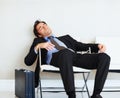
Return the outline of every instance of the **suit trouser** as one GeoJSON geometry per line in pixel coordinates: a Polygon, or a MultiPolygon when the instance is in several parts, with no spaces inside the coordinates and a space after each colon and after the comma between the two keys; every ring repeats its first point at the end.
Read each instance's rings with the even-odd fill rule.
{"type": "Polygon", "coordinates": [[[56,53],[54,53],[51,61],[51,64],[55,66],[60,68],[60,72],[63,82],[65,90],[67,94],[70,92],[75,92],[74,76],[73,71],[73,66],[75,66],[87,69],[97,69],[95,79],[94,89],[93,94],[100,94],[101,90],[102,91],[105,81],[107,77],[108,71],[109,70],[110,58],[107,54],[103,53],[89,54],[78,54],[66,49],[62,50],[56,53]]]}

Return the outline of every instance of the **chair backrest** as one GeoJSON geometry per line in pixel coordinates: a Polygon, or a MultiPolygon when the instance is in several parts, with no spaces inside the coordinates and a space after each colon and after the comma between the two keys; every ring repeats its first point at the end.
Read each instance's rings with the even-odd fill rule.
{"type": "Polygon", "coordinates": [[[38,56],[39,60],[39,65],[41,68],[41,49],[39,47],[39,58],[38,56]]]}

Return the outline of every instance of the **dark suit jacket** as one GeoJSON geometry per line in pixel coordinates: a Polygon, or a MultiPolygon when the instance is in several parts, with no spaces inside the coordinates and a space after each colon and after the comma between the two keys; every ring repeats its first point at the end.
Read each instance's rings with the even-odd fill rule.
{"type": "MultiPolygon", "coordinates": [[[[92,51],[90,52],[98,52],[98,44],[88,44],[79,42],[74,39],[70,36],[68,35],[64,35],[66,36],[56,37],[63,42],[67,47],[73,49],[75,51],[87,51],[89,48],[90,46],[92,51]]],[[[34,47],[39,43],[46,42],[44,38],[38,37],[40,38],[35,38],[29,51],[29,52],[25,58],[25,64],[29,66],[32,65],[35,61],[38,55],[38,53],[37,55],[34,51],[34,47]]],[[[41,49],[41,54],[42,62],[40,63],[45,64],[46,64],[46,60],[47,50],[43,49],[41,49]]],[[[39,64],[39,60],[37,60],[37,62],[35,72],[35,81],[38,81],[39,77],[39,73],[40,69],[39,64]]]]}

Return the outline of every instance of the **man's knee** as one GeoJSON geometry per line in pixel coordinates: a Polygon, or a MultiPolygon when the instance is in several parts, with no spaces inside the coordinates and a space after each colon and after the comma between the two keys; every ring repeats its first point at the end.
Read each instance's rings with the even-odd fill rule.
{"type": "Polygon", "coordinates": [[[100,53],[101,60],[102,59],[103,59],[107,61],[108,62],[110,62],[111,59],[109,55],[105,53],[100,53]]]}

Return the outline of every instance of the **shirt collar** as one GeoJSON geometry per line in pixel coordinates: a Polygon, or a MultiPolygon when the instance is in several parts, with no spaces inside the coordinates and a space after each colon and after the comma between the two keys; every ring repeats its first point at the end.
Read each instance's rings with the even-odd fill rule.
{"type": "MultiPolygon", "coordinates": [[[[49,39],[48,37],[44,37],[44,38],[47,42],[49,39]]],[[[54,38],[55,37],[53,34],[50,36],[54,38]]]]}

